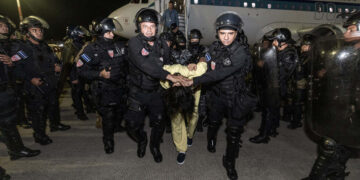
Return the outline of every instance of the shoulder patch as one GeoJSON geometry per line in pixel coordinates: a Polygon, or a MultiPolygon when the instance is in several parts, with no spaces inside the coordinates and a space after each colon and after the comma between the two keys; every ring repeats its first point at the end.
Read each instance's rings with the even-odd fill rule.
{"type": "Polygon", "coordinates": [[[205,55],[206,60],[207,62],[211,60],[212,59],[211,55],[207,52],[205,55]]]}
{"type": "Polygon", "coordinates": [[[22,50],[19,51],[14,55],[11,57],[11,60],[14,61],[18,61],[22,59],[27,59],[29,56],[22,50]]]}
{"type": "Polygon", "coordinates": [[[91,58],[86,54],[84,53],[80,55],[80,58],[86,62],[90,62],[91,60],[91,58]]]}

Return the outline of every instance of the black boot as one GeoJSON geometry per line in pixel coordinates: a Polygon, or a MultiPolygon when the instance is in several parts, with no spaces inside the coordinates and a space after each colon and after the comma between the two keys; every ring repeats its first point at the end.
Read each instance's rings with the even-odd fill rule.
{"type": "Polygon", "coordinates": [[[225,168],[227,172],[227,176],[228,176],[230,180],[237,180],[238,178],[238,176],[235,167],[235,161],[238,156],[238,154],[240,146],[240,141],[241,133],[243,132],[243,128],[241,127],[228,127],[226,133],[227,131],[227,142],[226,153],[223,157],[223,165],[225,168]]]}
{"type": "Polygon", "coordinates": [[[87,117],[85,113],[77,113],[77,118],[83,121],[89,120],[89,118],[87,117]]]}
{"type": "Polygon", "coordinates": [[[155,127],[154,126],[151,132],[150,149],[152,156],[153,154],[154,161],[158,163],[162,161],[162,153],[160,151],[160,143],[163,133],[163,128],[155,127]]]}
{"type": "Polygon", "coordinates": [[[44,134],[43,135],[36,133],[33,134],[33,135],[35,142],[40,144],[41,145],[47,145],[52,143],[53,141],[49,138],[50,137],[44,134]]]}
{"type": "Polygon", "coordinates": [[[137,127],[133,127],[127,123],[126,125],[127,129],[127,132],[131,139],[132,139],[136,142],[137,142],[138,149],[137,150],[137,155],[139,158],[143,158],[145,156],[147,143],[147,136],[146,132],[143,131],[142,128],[137,127]]]}
{"type": "Polygon", "coordinates": [[[344,180],[346,176],[348,176],[350,172],[345,172],[347,162],[351,155],[351,151],[347,149],[347,148],[343,146],[337,145],[335,141],[326,137],[322,142],[322,144],[319,148],[319,155],[314,164],[311,171],[310,175],[302,180],[344,180]]]}
{"type": "Polygon", "coordinates": [[[227,172],[227,175],[230,180],[237,180],[238,178],[238,177],[235,167],[235,159],[233,159],[229,160],[226,156],[223,156],[223,165],[225,168],[227,172]]]}
{"type": "Polygon", "coordinates": [[[207,136],[208,143],[207,148],[209,152],[214,153],[216,152],[216,142],[217,134],[219,127],[220,126],[209,125],[208,129],[207,136]]]}
{"type": "Polygon", "coordinates": [[[5,168],[4,170],[1,166],[0,169],[0,180],[10,180],[10,176],[7,174],[6,173],[5,168]]]}
{"type": "Polygon", "coordinates": [[[60,123],[56,123],[58,124],[52,125],[50,126],[50,130],[51,132],[58,131],[65,131],[70,129],[71,127],[71,126],[60,123]]]}
{"type": "Polygon", "coordinates": [[[110,154],[114,152],[114,140],[109,138],[103,138],[104,148],[104,149],[106,153],[106,154],[110,154]]]}
{"type": "Polygon", "coordinates": [[[40,154],[40,150],[33,150],[25,147],[23,143],[19,133],[16,127],[17,126],[11,126],[6,130],[2,130],[2,133],[4,136],[5,143],[8,149],[8,153],[10,157],[11,160],[15,160],[20,158],[23,157],[31,157],[36,156],[40,154]]]}
{"type": "Polygon", "coordinates": [[[270,139],[268,135],[266,134],[268,133],[265,133],[261,132],[260,134],[256,136],[249,139],[250,142],[258,144],[261,143],[268,143],[270,139]]]}

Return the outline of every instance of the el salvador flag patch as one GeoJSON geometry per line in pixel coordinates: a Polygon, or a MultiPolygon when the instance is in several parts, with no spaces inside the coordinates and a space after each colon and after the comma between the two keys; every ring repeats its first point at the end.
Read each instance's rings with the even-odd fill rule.
{"type": "Polygon", "coordinates": [[[206,53],[205,56],[207,62],[211,60],[211,57],[209,53],[206,53]]]}
{"type": "Polygon", "coordinates": [[[23,59],[25,59],[29,57],[23,50],[21,50],[16,53],[18,55],[23,59]]]}
{"type": "Polygon", "coordinates": [[[80,56],[81,58],[82,59],[86,62],[90,62],[91,60],[91,58],[86,54],[84,53],[80,56]]]}

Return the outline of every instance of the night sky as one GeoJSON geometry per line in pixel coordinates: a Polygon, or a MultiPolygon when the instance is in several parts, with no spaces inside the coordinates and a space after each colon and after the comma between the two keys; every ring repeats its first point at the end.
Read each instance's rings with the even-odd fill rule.
{"type": "MultiPolygon", "coordinates": [[[[47,21],[50,25],[50,29],[47,35],[46,34],[47,39],[52,38],[56,40],[61,40],[65,35],[65,30],[68,25],[82,25],[87,28],[93,18],[102,18],[107,16],[113,11],[129,2],[129,0],[60,0],[20,0],[22,9],[23,16],[24,18],[30,15],[33,15],[41,17],[47,21]]],[[[19,18],[17,9],[16,0],[0,0],[0,14],[10,17],[18,27],[19,22],[19,18]]]]}

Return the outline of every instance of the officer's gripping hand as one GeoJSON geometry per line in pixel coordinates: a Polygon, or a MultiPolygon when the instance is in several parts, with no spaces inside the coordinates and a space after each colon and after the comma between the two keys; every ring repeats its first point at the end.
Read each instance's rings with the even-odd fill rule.
{"type": "Polygon", "coordinates": [[[110,73],[110,68],[108,72],[106,69],[104,69],[100,72],[99,76],[106,79],[110,79],[111,74],[110,73]]]}
{"type": "Polygon", "coordinates": [[[43,83],[41,79],[42,78],[33,78],[32,77],[31,82],[34,86],[39,86],[43,83]]]}
{"type": "Polygon", "coordinates": [[[189,79],[188,79],[184,81],[181,81],[180,84],[185,87],[188,87],[193,85],[193,80],[189,79]]]}
{"type": "Polygon", "coordinates": [[[2,54],[0,54],[0,61],[9,66],[12,66],[12,62],[10,57],[6,55],[2,54]]]}

